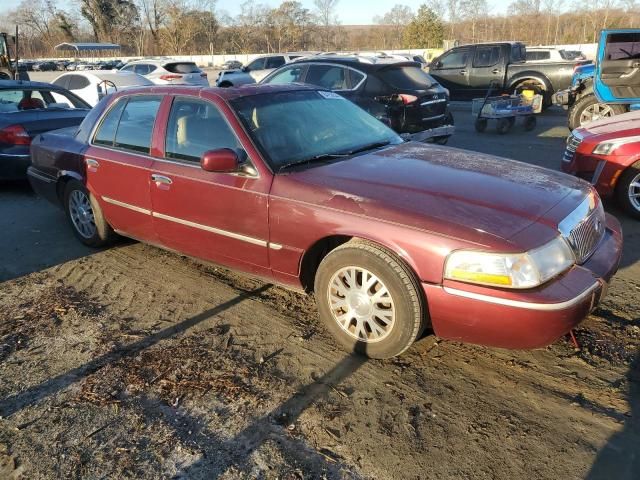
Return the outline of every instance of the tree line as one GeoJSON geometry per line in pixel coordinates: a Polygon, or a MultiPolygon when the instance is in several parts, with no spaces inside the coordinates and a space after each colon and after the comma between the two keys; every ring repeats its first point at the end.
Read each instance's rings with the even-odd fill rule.
{"type": "Polygon", "coordinates": [[[216,0],[75,0],[77,8],[64,10],[53,0],[25,0],[1,19],[0,29],[11,32],[15,23],[20,26],[23,58],[54,56],[53,46],[63,42],[107,42],[122,45],[121,55],[153,55],[262,53],[292,51],[377,50],[415,48],[441,48],[444,40],[466,43],[502,40],[519,40],[531,45],[541,44],[588,43],[596,41],[600,28],[640,26],[640,9],[637,0],[577,0],[574,4],[564,0],[512,0],[505,13],[491,14],[487,0],[428,0],[415,11],[406,5],[398,4],[373,19],[373,25],[343,26],[336,12],[339,0],[315,0],[309,9],[297,0],[285,0],[276,7],[271,7],[257,0],[246,0],[240,5],[239,13],[233,16],[217,9],[216,0]]]}

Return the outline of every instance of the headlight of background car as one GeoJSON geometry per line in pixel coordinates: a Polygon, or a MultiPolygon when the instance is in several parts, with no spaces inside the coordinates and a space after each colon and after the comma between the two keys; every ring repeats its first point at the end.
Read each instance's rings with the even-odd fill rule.
{"type": "Polygon", "coordinates": [[[636,136],[628,137],[616,139],[612,139],[598,144],[594,149],[592,153],[602,155],[611,155],[618,148],[627,144],[632,143],[640,142],[640,137],[636,136]]]}
{"type": "Polygon", "coordinates": [[[485,285],[522,289],[535,287],[565,271],[574,264],[575,258],[571,249],[562,237],[558,237],[543,246],[524,253],[516,254],[498,254],[464,250],[452,252],[446,262],[444,276],[448,279],[485,285]]]}

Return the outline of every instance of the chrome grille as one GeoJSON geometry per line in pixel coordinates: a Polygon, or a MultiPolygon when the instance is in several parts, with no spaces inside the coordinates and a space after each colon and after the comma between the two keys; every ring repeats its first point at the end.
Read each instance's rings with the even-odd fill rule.
{"type": "Polygon", "coordinates": [[[574,157],[576,151],[582,141],[582,137],[576,134],[577,133],[572,133],[567,140],[567,145],[563,157],[563,161],[568,163],[572,161],[574,157]]]}
{"type": "Polygon", "coordinates": [[[606,220],[604,210],[598,195],[592,194],[559,224],[559,229],[573,250],[578,264],[586,262],[596,249],[605,234],[606,220]]]}

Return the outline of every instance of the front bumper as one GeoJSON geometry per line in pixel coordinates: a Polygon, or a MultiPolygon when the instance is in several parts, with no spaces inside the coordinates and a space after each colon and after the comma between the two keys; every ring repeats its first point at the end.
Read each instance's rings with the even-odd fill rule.
{"type": "Polygon", "coordinates": [[[405,140],[423,142],[429,141],[431,139],[439,137],[448,137],[452,135],[455,131],[455,125],[445,125],[438,127],[411,134],[406,133],[401,135],[405,140]]]}
{"type": "Polygon", "coordinates": [[[528,349],[544,347],[552,343],[577,325],[595,308],[605,295],[608,283],[617,270],[622,253],[622,234],[619,222],[613,217],[607,214],[607,231],[598,248],[585,264],[574,267],[565,274],[535,290],[521,291],[501,290],[454,282],[448,282],[443,285],[422,284],[428,301],[431,322],[436,335],[442,338],[476,344],[513,349],[528,349]]]}
{"type": "Polygon", "coordinates": [[[610,197],[615,191],[616,183],[621,173],[626,169],[626,165],[630,165],[636,157],[589,155],[577,151],[569,161],[563,159],[561,167],[564,172],[581,178],[591,183],[596,189],[601,197],[610,197]]]}
{"type": "Polygon", "coordinates": [[[22,180],[26,178],[28,168],[30,164],[30,154],[0,154],[0,179],[5,180],[22,180]]]}

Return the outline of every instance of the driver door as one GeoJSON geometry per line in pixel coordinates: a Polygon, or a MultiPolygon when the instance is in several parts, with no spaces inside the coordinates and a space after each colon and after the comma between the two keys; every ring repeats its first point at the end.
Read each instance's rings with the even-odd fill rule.
{"type": "Polygon", "coordinates": [[[460,97],[466,94],[469,87],[469,65],[471,61],[473,50],[469,47],[459,47],[446,52],[433,62],[429,69],[429,73],[440,83],[451,92],[452,97],[460,97]]]}
{"type": "Polygon", "coordinates": [[[162,134],[165,139],[164,153],[152,165],[150,183],[154,228],[161,244],[187,255],[261,275],[269,275],[268,248],[269,231],[267,212],[270,179],[261,177],[256,173],[221,173],[204,171],[200,166],[200,158],[205,151],[231,147],[241,156],[247,158],[244,148],[220,109],[211,101],[184,95],[173,98],[165,130],[162,134]]]}
{"type": "Polygon", "coordinates": [[[640,96],[640,30],[602,30],[598,50],[598,54],[594,84],[594,91],[599,100],[604,103],[637,103],[640,96]]]}

